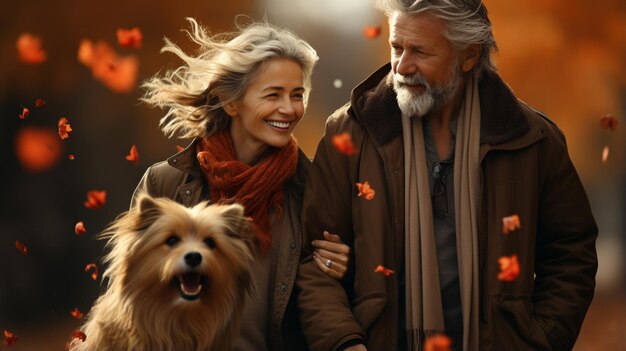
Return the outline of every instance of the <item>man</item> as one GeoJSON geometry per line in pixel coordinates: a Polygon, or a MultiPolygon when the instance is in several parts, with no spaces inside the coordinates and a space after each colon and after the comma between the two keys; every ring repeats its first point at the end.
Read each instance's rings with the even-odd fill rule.
{"type": "MultiPolygon", "coordinates": [[[[328,118],[325,135],[319,145],[305,191],[303,218],[306,233],[314,239],[321,239],[324,230],[341,234],[343,241],[352,247],[353,274],[341,284],[325,275],[307,258],[301,264],[298,276],[300,319],[311,350],[421,350],[427,337],[445,333],[456,350],[571,350],[593,295],[597,265],[595,246],[597,229],[583,188],[568,155],[563,133],[548,118],[517,99],[496,72],[489,55],[496,47],[485,5],[478,0],[380,0],[377,6],[389,16],[391,61],[354,89],[350,102],[328,118]],[[357,153],[348,157],[333,147],[334,135],[349,132],[357,153]],[[355,184],[367,181],[376,192],[370,201],[361,196],[355,184]],[[522,221],[503,234],[503,218],[515,215],[522,221]],[[505,262],[519,262],[519,272],[500,272],[500,268],[505,262]],[[374,272],[378,264],[395,271],[390,275],[374,272]]],[[[333,256],[321,251],[317,259],[331,267],[333,256]]]]}

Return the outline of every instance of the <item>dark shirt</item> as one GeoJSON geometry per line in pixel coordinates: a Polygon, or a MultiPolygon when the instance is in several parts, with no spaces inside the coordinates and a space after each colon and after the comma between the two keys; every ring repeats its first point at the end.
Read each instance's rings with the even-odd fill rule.
{"type": "Polygon", "coordinates": [[[435,144],[427,118],[424,118],[423,125],[425,148],[429,174],[429,182],[432,200],[435,237],[444,317],[446,332],[454,341],[455,349],[461,345],[463,332],[457,251],[454,196],[454,149],[456,137],[456,119],[452,121],[451,126],[452,137],[451,142],[452,146],[450,155],[444,160],[439,160],[435,144]],[[435,180],[436,175],[440,180],[435,180]]]}

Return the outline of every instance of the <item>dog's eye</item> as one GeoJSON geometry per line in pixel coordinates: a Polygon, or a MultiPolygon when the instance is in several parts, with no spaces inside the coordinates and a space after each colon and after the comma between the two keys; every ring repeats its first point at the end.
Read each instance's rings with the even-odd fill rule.
{"type": "Polygon", "coordinates": [[[166,240],[166,244],[169,246],[173,246],[177,244],[180,240],[181,239],[177,236],[171,236],[166,240]]]}
{"type": "Polygon", "coordinates": [[[217,246],[216,245],[215,241],[211,238],[206,238],[204,241],[204,242],[209,248],[213,249],[217,246]]]}

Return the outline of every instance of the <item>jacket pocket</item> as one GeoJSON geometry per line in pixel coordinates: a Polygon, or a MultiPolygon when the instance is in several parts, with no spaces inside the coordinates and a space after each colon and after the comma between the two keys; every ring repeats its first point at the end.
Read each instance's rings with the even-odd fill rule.
{"type": "Polygon", "coordinates": [[[492,320],[493,333],[495,340],[496,349],[507,350],[542,350],[551,351],[552,348],[546,337],[550,330],[552,325],[536,319],[532,313],[533,309],[533,304],[530,295],[511,295],[503,294],[494,296],[495,301],[494,317],[492,320]]]}
{"type": "Polygon", "coordinates": [[[380,314],[382,311],[386,303],[386,294],[382,292],[372,292],[359,297],[354,300],[352,311],[355,318],[365,333],[368,334],[368,329],[380,314]]]}

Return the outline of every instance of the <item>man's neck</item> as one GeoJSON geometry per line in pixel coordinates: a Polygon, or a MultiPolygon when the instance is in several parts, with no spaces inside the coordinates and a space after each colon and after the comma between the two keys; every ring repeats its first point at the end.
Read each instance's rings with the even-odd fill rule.
{"type": "Polygon", "coordinates": [[[437,151],[439,160],[444,160],[449,156],[452,150],[451,142],[452,134],[450,126],[453,120],[457,118],[465,91],[465,84],[463,83],[455,94],[451,102],[434,112],[427,115],[428,120],[437,151]]]}

